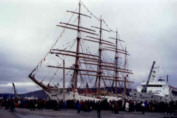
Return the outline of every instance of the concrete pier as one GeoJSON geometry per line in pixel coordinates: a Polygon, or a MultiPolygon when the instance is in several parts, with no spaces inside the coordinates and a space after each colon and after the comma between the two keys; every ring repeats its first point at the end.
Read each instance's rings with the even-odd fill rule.
{"type": "MultiPolygon", "coordinates": [[[[97,114],[96,111],[86,112],[81,111],[79,114],[78,114],[76,110],[72,110],[70,109],[54,111],[55,110],[38,110],[32,111],[28,109],[21,109],[17,108],[15,112],[10,112],[9,110],[1,109],[0,110],[0,118],[97,118],[97,114]]],[[[144,114],[141,113],[143,112],[126,112],[120,111],[119,114],[115,114],[110,111],[101,111],[101,118],[177,118],[177,114],[169,115],[165,113],[161,113],[147,112],[144,114]]]]}

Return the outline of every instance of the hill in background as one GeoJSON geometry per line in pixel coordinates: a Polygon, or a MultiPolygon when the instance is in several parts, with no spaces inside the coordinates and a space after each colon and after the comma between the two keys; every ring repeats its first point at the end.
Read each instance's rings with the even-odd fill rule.
{"type": "MultiPolygon", "coordinates": [[[[37,90],[39,91],[35,91],[23,94],[19,94],[19,95],[21,98],[28,97],[32,97],[41,99],[45,99],[49,97],[48,96],[43,90],[37,90]]],[[[5,98],[10,98],[14,97],[14,94],[10,93],[2,93],[1,92],[0,97],[5,98]]]]}

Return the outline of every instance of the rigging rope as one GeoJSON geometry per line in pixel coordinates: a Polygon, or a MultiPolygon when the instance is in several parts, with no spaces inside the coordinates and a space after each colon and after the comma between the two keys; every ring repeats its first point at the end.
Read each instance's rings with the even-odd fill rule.
{"type": "MultiPolygon", "coordinates": [[[[44,57],[32,71],[30,74],[31,75],[35,76],[34,75],[34,72],[38,70],[38,69],[42,64],[43,60],[44,62],[46,58],[50,52],[51,49],[56,45],[59,40],[63,35],[65,31],[65,29],[64,27],[60,35],[55,42],[51,47],[49,51],[48,53],[47,51],[47,53],[44,57]]],[[[69,23],[74,15],[75,14],[72,14],[67,23],[69,23]]]]}
{"type": "Polygon", "coordinates": [[[114,32],[108,25],[105,21],[106,20],[102,19],[103,22],[106,26],[111,32],[114,32]]]}
{"type": "Polygon", "coordinates": [[[84,6],[84,7],[87,11],[88,12],[89,12],[91,16],[92,16],[99,21],[99,17],[98,19],[88,8],[84,5],[82,1],[79,2],[84,6]]]}
{"type": "MultiPolygon", "coordinates": [[[[101,20],[97,17],[95,16],[97,15],[95,15],[86,7],[82,1],[79,2],[84,6],[84,7],[87,11],[88,12],[89,12],[91,16],[93,16],[96,20],[100,21],[101,20]]],[[[108,25],[105,21],[106,20],[102,19],[103,22],[110,31],[113,32],[113,31],[108,25]]]]}
{"type": "MultiPolygon", "coordinates": [[[[57,68],[57,69],[53,75],[48,83],[49,84],[53,79],[57,72],[58,72],[59,68],[57,68]]],[[[65,60],[66,56],[63,56],[63,58],[58,55],[58,56],[61,60],[65,60]]],[[[70,50],[72,48],[76,41],[75,39],[73,43],[70,47],[70,50]]],[[[60,63],[59,66],[61,65],[60,63]]],[[[66,75],[67,75],[67,74],[66,73],[66,75]]]]}

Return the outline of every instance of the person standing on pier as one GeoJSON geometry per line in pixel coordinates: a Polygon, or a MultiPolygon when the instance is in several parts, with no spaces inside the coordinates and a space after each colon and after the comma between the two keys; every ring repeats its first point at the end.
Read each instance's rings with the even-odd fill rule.
{"type": "Polygon", "coordinates": [[[77,107],[78,113],[80,113],[81,105],[79,101],[77,101],[77,107]]]}
{"type": "Polygon", "coordinates": [[[100,101],[96,103],[98,104],[96,106],[97,110],[97,114],[98,118],[101,118],[101,105],[100,101]]]}
{"type": "Polygon", "coordinates": [[[142,112],[144,115],[145,111],[145,103],[143,102],[141,104],[142,112]]]}
{"type": "Polygon", "coordinates": [[[118,102],[115,101],[114,106],[114,110],[115,114],[118,114],[119,112],[119,107],[118,102]]]}
{"type": "Polygon", "coordinates": [[[10,112],[13,112],[15,107],[14,100],[12,98],[10,101],[10,112]]]}
{"type": "Polygon", "coordinates": [[[127,113],[129,110],[129,103],[128,100],[125,104],[125,109],[127,113]]]}

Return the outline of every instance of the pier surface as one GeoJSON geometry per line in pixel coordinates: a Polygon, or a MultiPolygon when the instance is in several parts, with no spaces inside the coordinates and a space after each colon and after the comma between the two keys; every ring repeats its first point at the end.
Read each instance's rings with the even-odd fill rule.
{"type": "MultiPolygon", "coordinates": [[[[10,112],[9,110],[1,109],[0,110],[0,118],[97,118],[97,113],[96,111],[86,112],[81,111],[80,113],[76,113],[78,112],[75,110],[68,109],[64,110],[60,110],[56,111],[52,110],[38,110],[32,111],[28,109],[21,109],[17,108],[15,112],[10,112]]],[[[101,111],[101,118],[177,118],[177,114],[174,114],[170,116],[165,113],[157,113],[147,112],[144,114],[141,113],[143,112],[126,112],[120,111],[119,114],[115,114],[110,111],[101,111]]]]}

